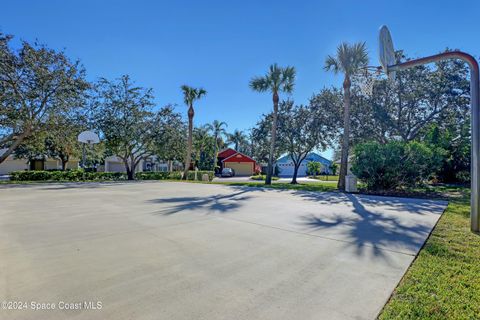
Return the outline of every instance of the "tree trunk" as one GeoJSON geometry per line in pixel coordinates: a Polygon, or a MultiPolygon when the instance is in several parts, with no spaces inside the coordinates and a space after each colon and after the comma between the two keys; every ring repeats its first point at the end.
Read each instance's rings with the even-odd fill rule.
{"type": "Polygon", "coordinates": [[[61,159],[62,165],[62,171],[65,171],[67,166],[68,160],[64,159],[61,159]]]}
{"type": "Polygon", "coordinates": [[[24,139],[30,135],[30,129],[27,129],[27,130],[18,136],[14,141],[2,155],[0,155],[0,164],[6,160],[15,150],[24,140],[24,139]]]}
{"type": "Polygon", "coordinates": [[[134,180],[134,170],[132,169],[128,169],[127,172],[127,179],[130,180],[134,180]]]}
{"type": "Polygon", "coordinates": [[[131,165],[129,165],[128,160],[128,158],[125,158],[124,162],[126,170],[127,175],[127,179],[130,180],[134,180],[135,176],[135,167],[136,167],[133,161],[132,161],[131,165]]]}
{"type": "Polygon", "coordinates": [[[168,160],[168,168],[169,172],[173,172],[173,160],[168,160]]]}
{"type": "Polygon", "coordinates": [[[294,171],[292,179],[291,184],[298,184],[297,180],[298,170],[301,163],[301,162],[302,161],[298,162],[298,164],[294,162],[294,171]]]}
{"type": "Polygon", "coordinates": [[[341,165],[340,169],[338,185],[338,189],[345,192],[345,185],[346,183],[345,178],[347,174],[348,164],[349,150],[350,128],[350,88],[351,84],[349,76],[345,74],[345,78],[343,83],[344,93],[344,128],[341,155],[341,165]]]}
{"type": "Polygon", "coordinates": [[[271,185],[272,181],[273,169],[273,160],[275,151],[276,135],[277,120],[278,112],[278,107],[279,97],[277,92],[273,92],[273,106],[274,108],[272,125],[271,134],[271,141],[269,157],[268,165],[267,170],[267,174],[265,182],[266,185],[271,185]]]}
{"type": "Polygon", "coordinates": [[[188,114],[188,118],[189,122],[188,127],[188,135],[187,148],[187,152],[185,158],[185,166],[184,171],[183,180],[187,180],[188,176],[189,167],[190,167],[192,148],[192,144],[193,126],[193,122],[194,112],[193,105],[189,106],[188,114]]]}

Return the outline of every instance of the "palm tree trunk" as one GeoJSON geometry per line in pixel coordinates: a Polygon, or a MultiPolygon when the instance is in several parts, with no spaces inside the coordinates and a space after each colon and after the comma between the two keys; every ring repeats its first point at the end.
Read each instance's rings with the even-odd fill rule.
{"type": "Polygon", "coordinates": [[[214,138],[215,139],[214,144],[214,152],[213,165],[213,169],[215,175],[215,172],[217,164],[217,135],[215,135],[214,138]]]}
{"type": "Polygon", "coordinates": [[[351,84],[349,76],[345,74],[345,78],[343,83],[344,93],[344,129],[341,154],[341,163],[338,184],[338,189],[345,192],[345,178],[347,174],[348,168],[349,147],[350,131],[350,88],[351,84]]]}
{"type": "Polygon", "coordinates": [[[192,148],[192,144],[193,128],[193,124],[194,110],[192,105],[190,105],[188,112],[188,118],[189,122],[188,127],[188,135],[187,148],[187,152],[185,158],[185,166],[184,171],[183,180],[187,180],[188,176],[189,167],[190,167],[192,148]]]}
{"type": "Polygon", "coordinates": [[[267,174],[265,182],[266,185],[271,185],[272,178],[273,172],[273,160],[275,151],[276,137],[277,118],[278,114],[278,104],[279,100],[278,93],[274,91],[273,96],[273,104],[274,108],[272,125],[271,138],[271,143],[270,147],[269,160],[267,170],[267,174]]]}

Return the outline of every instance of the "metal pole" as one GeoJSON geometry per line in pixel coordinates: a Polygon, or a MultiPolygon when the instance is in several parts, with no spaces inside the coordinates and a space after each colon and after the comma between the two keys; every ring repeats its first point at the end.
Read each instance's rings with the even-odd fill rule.
{"type": "Polygon", "coordinates": [[[82,152],[82,168],[85,169],[86,156],[85,143],[83,143],[82,152]]]}
{"type": "Polygon", "coordinates": [[[471,109],[471,170],[471,232],[480,232],[480,153],[480,107],[479,84],[479,67],[478,63],[474,57],[466,53],[458,51],[447,52],[394,65],[388,67],[388,71],[399,71],[416,66],[430,63],[442,60],[451,59],[458,59],[462,60],[468,64],[470,69],[470,91],[471,97],[470,101],[471,109]]]}

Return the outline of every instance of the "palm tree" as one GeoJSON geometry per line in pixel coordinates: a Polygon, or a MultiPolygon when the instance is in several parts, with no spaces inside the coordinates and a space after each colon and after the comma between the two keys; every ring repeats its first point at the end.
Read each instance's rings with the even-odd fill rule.
{"type": "Polygon", "coordinates": [[[208,130],[212,132],[214,137],[214,147],[213,168],[214,172],[217,165],[217,156],[218,142],[218,138],[227,133],[224,127],[225,125],[225,127],[229,126],[224,122],[218,121],[219,120],[214,120],[212,124],[207,124],[207,126],[208,130]]]}
{"type": "Polygon", "coordinates": [[[361,69],[367,66],[368,62],[368,54],[365,42],[361,43],[356,43],[352,45],[345,43],[340,44],[337,48],[337,52],[335,56],[328,56],[326,60],[324,69],[327,71],[332,70],[335,74],[342,73],[344,76],[343,86],[344,92],[344,128],[342,141],[341,158],[341,164],[338,183],[338,189],[344,191],[345,189],[345,178],[347,174],[348,158],[350,134],[350,98],[351,76],[358,72],[361,69]]]}
{"type": "Polygon", "coordinates": [[[254,77],[250,82],[250,88],[255,91],[262,92],[266,92],[268,91],[272,93],[273,107],[273,121],[271,131],[271,142],[267,172],[267,176],[265,182],[266,186],[271,184],[273,169],[273,161],[276,139],[276,133],[278,110],[279,96],[279,92],[291,93],[294,87],[295,73],[296,73],[294,67],[287,67],[283,68],[278,66],[277,64],[270,65],[269,71],[264,77],[254,77]]]}
{"type": "Polygon", "coordinates": [[[208,147],[212,137],[210,136],[208,127],[206,126],[196,127],[193,130],[193,143],[192,141],[193,147],[192,154],[195,155],[193,162],[196,162],[196,166],[199,166],[199,164],[203,164],[205,159],[205,151],[208,147]]]}
{"type": "Polygon", "coordinates": [[[184,96],[184,102],[188,107],[188,133],[187,150],[185,158],[185,165],[183,179],[187,179],[189,167],[190,167],[192,150],[193,121],[194,113],[193,102],[200,99],[202,97],[207,94],[207,91],[202,88],[195,88],[185,85],[180,86],[184,96]]]}
{"type": "Polygon", "coordinates": [[[231,134],[228,134],[227,144],[234,144],[234,148],[236,151],[240,151],[240,146],[246,142],[247,141],[247,137],[244,133],[244,132],[237,129],[231,134]]]}

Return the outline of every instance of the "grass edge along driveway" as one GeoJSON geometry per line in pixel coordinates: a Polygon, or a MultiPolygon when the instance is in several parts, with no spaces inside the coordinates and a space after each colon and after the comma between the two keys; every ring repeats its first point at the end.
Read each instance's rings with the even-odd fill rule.
{"type": "Polygon", "coordinates": [[[424,246],[393,293],[378,319],[480,319],[480,235],[470,232],[470,213],[469,190],[463,188],[455,190],[460,196],[449,198],[449,204],[424,246]]]}

